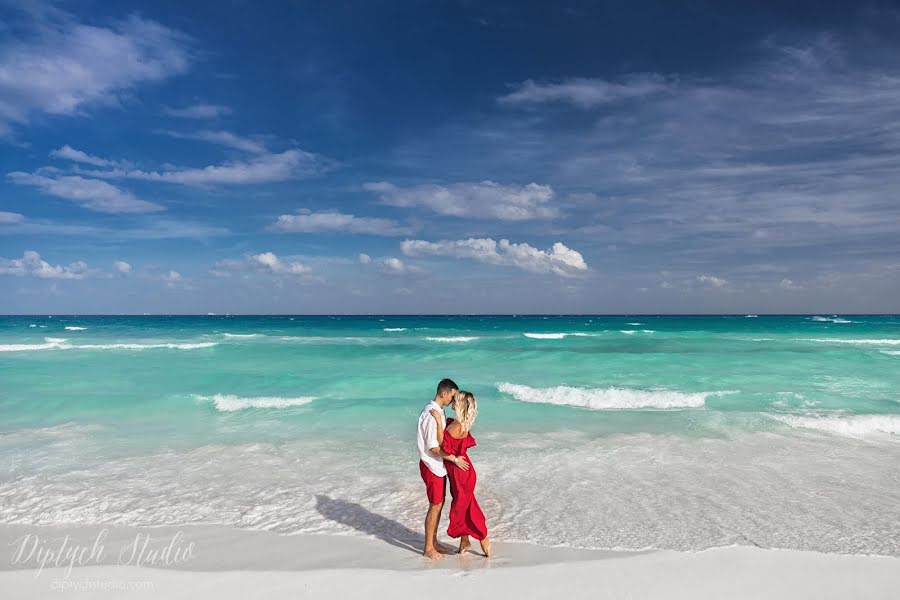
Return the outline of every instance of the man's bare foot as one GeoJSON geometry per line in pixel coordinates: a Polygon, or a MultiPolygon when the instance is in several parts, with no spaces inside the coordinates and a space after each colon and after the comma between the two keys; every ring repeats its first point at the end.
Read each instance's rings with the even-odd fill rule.
{"type": "Polygon", "coordinates": [[[448,554],[453,552],[453,551],[450,547],[445,545],[445,544],[438,542],[435,545],[437,551],[444,554],[448,554]]]}
{"type": "Polygon", "coordinates": [[[459,554],[463,554],[469,549],[471,545],[469,539],[465,537],[463,537],[460,542],[458,552],[459,554]]]}
{"type": "Polygon", "coordinates": [[[426,548],[423,553],[423,556],[433,559],[442,559],[445,557],[439,551],[434,548],[426,548]]]}
{"type": "Polygon", "coordinates": [[[485,557],[489,558],[492,556],[491,545],[491,541],[487,538],[480,541],[480,544],[485,557]]]}

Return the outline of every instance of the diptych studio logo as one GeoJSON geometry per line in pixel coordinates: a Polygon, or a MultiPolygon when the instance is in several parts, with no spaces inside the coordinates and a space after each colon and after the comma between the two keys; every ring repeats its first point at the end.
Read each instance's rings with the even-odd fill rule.
{"type": "Polygon", "coordinates": [[[186,563],[196,556],[194,542],[186,540],[183,532],[179,531],[170,537],[155,536],[146,532],[139,532],[131,539],[124,543],[110,544],[108,529],[102,529],[88,544],[67,534],[62,537],[43,537],[32,533],[26,534],[9,543],[11,550],[11,565],[20,567],[36,569],[35,577],[39,576],[45,568],[64,568],[63,579],[69,579],[73,568],[92,565],[141,566],[163,567],[186,563]]]}

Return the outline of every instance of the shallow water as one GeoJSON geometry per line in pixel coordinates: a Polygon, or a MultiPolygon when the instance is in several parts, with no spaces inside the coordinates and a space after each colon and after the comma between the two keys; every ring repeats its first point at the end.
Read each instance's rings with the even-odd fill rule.
{"type": "Polygon", "coordinates": [[[448,375],[479,398],[478,446],[470,452],[479,472],[478,493],[495,538],[585,547],[699,549],[735,543],[849,553],[900,554],[900,316],[807,316],[447,317],[0,317],[0,462],[0,522],[172,524],[208,522],[285,532],[373,533],[377,529],[418,530],[424,508],[413,437],[415,419],[439,379],[448,375]],[[322,508],[324,502],[359,503],[374,515],[370,527],[350,526],[322,508]]]}

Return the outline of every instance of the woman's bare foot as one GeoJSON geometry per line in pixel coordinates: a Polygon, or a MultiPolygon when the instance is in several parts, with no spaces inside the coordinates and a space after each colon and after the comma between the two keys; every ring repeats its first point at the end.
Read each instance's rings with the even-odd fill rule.
{"type": "Polygon", "coordinates": [[[486,538],[482,540],[481,539],[480,544],[485,557],[489,558],[492,556],[491,545],[491,541],[486,538]]]}
{"type": "Polygon", "coordinates": [[[468,536],[463,536],[460,541],[458,552],[459,554],[463,554],[469,549],[471,545],[468,536]]]}
{"type": "Polygon", "coordinates": [[[443,559],[444,555],[440,553],[437,549],[433,548],[426,548],[423,553],[423,556],[433,559],[443,559]]]}

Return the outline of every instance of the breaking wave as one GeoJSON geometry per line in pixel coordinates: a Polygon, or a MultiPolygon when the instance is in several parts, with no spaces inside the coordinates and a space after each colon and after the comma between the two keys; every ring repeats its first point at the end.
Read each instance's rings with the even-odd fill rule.
{"type": "Polygon", "coordinates": [[[251,408],[270,409],[285,408],[304,405],[309,403],[316,399],[315,397],[242,397],[234,395],[216,394],[211,396],[199,395],[192,396],[199,401],[212,401],[216,409],[222,412],[234,412],[251,408]]]}
{"type": "Polygon", "coordinates": [[[607,388],[583,388],[564,386],[537,388],[510,383],[499,383],[496,388],[501,392],[512,396],[518,401],[571,406],[599,410],[644,409],[666,409],[699,408],[704,406],[706,397],[734,392],[704,392],[690,393],[667,390],[643,390],[611,387],[607,388]]]}

